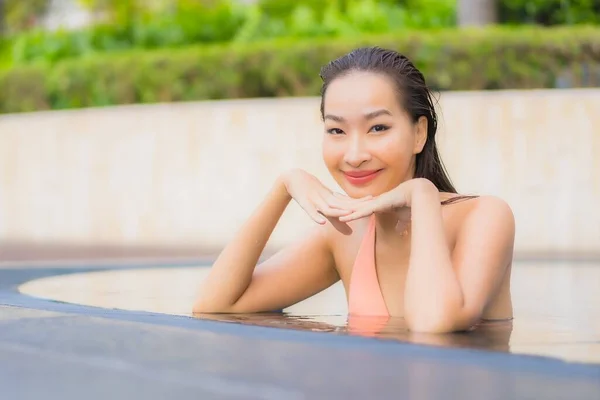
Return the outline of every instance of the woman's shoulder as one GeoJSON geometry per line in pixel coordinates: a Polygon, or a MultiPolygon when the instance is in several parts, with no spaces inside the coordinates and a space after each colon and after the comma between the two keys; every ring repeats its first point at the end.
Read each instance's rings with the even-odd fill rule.
{"type": "Polygon", "coordinates": [[[511,207],[507,201],[500,197],[493,195],[484,195],[470,196],[453,194],[452,196],[447,196],[447,200],[442,202],[452,206],[447,209],[458,218],[453,218],[462,230],[469,230],[478,227],[485,227],[506,230],[510,232],[514,232],[515,218],[511,207]]]}
{"type": "Polygon", "coordinates": [[[473,197],[470,206],[470,213],[487,215],[490,216],[503,216],[505,217],[513,214],[512,209],[506,200],[494,195],[478,195],[480,196],[473,197]]]}
{"type": "Polygon", "coordinates": [[[454,193],[441,193],[441,201],[442,205],[461,204],[470,209],[478,209],[482,208],[486,209],[486,212],[495,211],[509,211],[511,208],[507,201],[498,196],[482,194],[478,195],[470,195],[454,193]]]}

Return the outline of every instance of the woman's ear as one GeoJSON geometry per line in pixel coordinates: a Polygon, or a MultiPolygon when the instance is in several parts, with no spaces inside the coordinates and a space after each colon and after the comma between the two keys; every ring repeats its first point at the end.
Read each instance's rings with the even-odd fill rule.
{"type": "Polygon", "coordinates": [[[428,125],[428,121],[425,116],[421,116],[418,120],[415,125],[415,134],[414,154],[419,154],[423,149],[427,140],[428,125]]]}

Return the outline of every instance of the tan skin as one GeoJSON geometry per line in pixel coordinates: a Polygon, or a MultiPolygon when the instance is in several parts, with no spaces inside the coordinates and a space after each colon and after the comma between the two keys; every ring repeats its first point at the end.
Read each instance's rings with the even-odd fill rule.
{"type": "Polygon", "coordinates": [[[324,100],[323,158],[328,169],[346,195],[334,194],[313,176],[297,169],[282,174],[268,195],[221,253],[203,284],[194,306],[194,313],[250,313],[283,309],[322,291],[341,279],[347,293],[355,259],[371,214],[376,217],[376,267],[382,293],[391,317],[404,317],[408,329],[417,332],[443,333],[466,330],[481,321],[513,318],[510,291],[510,274],[515,231],[513,214],[506,203],[496,197],[484,196],[441,206],[441,202],[457,195],[439,192],[427,179],[413,179],[416,155],[422,150],[427,138],[427,121],[424,117],[414,123],[401,105],[392,82],[384,75],[365,72],[354,72],[331,82],[324,100]],[[272,232],[291,200],[296,201],[317,224],[312,233],[258,265],[259,258],[272,232]],[[344,172],[380,169],[376,178],[366,184],[350,183],[344,172]]]}

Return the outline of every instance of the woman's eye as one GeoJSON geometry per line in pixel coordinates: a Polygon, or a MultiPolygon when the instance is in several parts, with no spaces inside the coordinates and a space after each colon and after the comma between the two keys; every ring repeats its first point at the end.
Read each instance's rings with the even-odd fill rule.
{"type": "Polygon", "coordinates": [[[342,134],[344,132],[340,129],[336,128],[332,128],[332,129],[327,130],[328,133],[334,135],[342,134]]]}
{"type": "Polygon", "coordinates": [[[389,127],[385,125],[376,125],[371,128],[373,132],[381,132],[385,131],[389,129],[389,127]]]}

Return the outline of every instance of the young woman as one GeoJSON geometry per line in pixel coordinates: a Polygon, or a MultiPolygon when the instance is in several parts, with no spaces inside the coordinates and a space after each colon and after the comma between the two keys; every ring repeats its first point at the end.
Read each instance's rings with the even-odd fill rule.
{"type": "Polygon", "coordinates": [[[357,49],[325,66],[321,72],[323,83],[321,109],[324,126],[322,151],[326,167],[346,194],[334,193],[313,176],[298,168],[281,174],[266,197],[219,256],[202,286],[194,306],[194,313],[250,313],[280,310],[322,291],[341,279],[347,294],[349,315],[403,317],[411,331],[439,333],[466,330],[484,320],[512,319],[510,277],[515,230],[513,213],[505,201],[489,196],[459,196],[446,174],[436,148],[437,118],[431,94],[421,73],[406,57],[393,51],[373,47],[357,49]],[[317,224],[313,232],[257,266],[259,258],[281,215],[292,200],[296,201],[317,224]]]}

